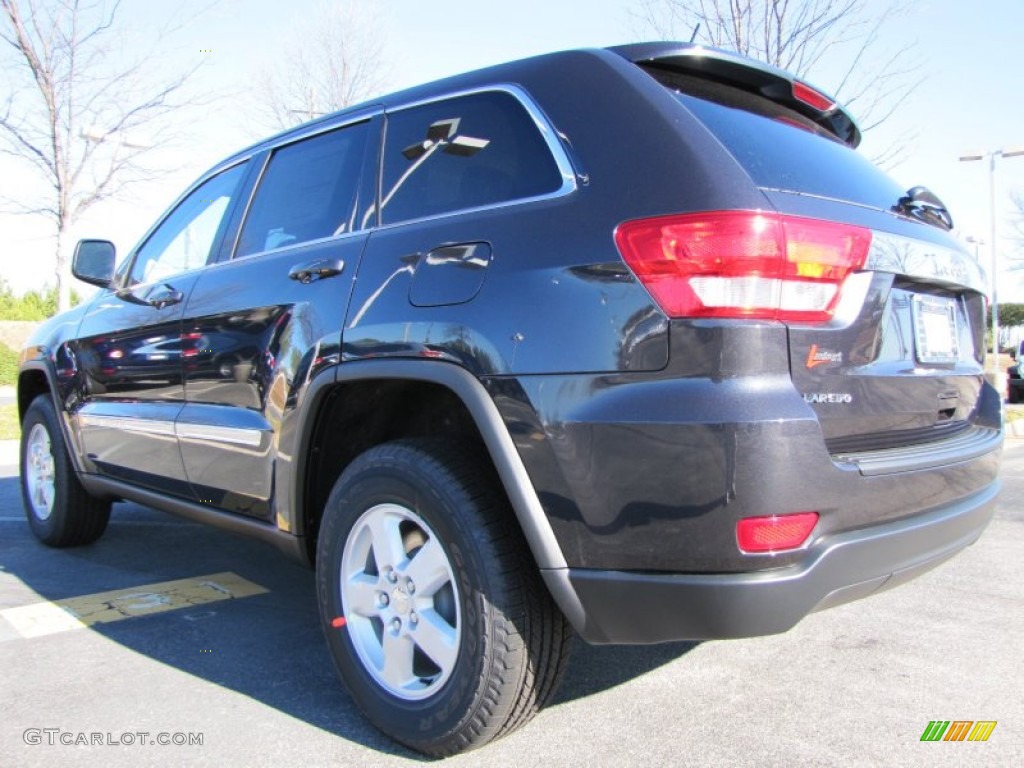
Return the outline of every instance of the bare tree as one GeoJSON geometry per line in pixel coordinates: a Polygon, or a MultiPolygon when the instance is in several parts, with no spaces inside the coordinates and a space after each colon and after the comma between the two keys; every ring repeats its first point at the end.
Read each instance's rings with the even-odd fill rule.
{"type": "MultiPolygon", "coordinates": [[[[3,207],[12,212],[45,216],[53,224],[56,243],[56,283],[59,312],[70,305],[68,238],[71,227],[90,207],[124,192],[127,186],[154,177],[145,156],[170,138],[165,118],[177,107],[176,98],[195,68],[154,81],[141,62],[124,60],[118,26],[119,0],[0,0],[0,62],[4,67],[6,84],[0,92],[0,151],[33,172],[41,182],[41,192],[35,199],[5,197],[3,207]]],[[[152,63],[152,50],[145,52],[152,63]]]]}
{"type": "MultiPolygon", "coordinates": [[[[735,51],[786,70],[820,85],[856,114],[865,132],[887,120],[921,82],[919,62],[914,58],[915,42],[888,51],[882,48],[881,35],[917,4],[917,0],[895,0],[881,4],[867,0],[641,0],[638,17],[644,30],[735,51]],[[831,82],[821,82],[818,78],[831,73],[831,82]]],[[[884,165],[891,164],[910,137],[906,137],[874,160],[884,165]]]]}
{"type": "Polygon", "coordinates": [[[265,65],[254,89],[254,96],[263,121],[273,129],[283,129],[356,103],[380,92],[386,81],[383,27],[373,5],[357,0],[336,0],[321,3],[317,10],[295,27],[282,48],[283,60],[277,59],[265,65]]]}
{"type": "Polygon", "coordinates": [[[1010,195],[1013,209],[1010,216],[1010,221],[1013,232],[1011,236],[1016,248],[1016,253],[1010,257],[1013,261],[1018,262],[1016,269],[1020,269],[1024,260],[1024,190],[1013,190],[1010,195]]]}

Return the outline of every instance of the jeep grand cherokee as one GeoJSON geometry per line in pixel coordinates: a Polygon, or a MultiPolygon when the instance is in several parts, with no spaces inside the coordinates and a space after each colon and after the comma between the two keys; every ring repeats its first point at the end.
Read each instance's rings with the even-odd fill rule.
{"type": "Polygon", "coordinates": [[[983,379],[984,276],[950,233],[950,214],[927,188],[903,189],[856,151],[860,129],[831,97],[783,72],[730,54],[672,42],[550,54],[424,85],[302,125],[227,158],[199,179],[116,266],[112,243],[83,240],[73,260],[76,276],[101,288],[92,300],[40,328],[22,353],[18,396],[23,426],[22,483],[27,518],[39,539],[52,546],[87,545],[104,532],[113,500],[126,499],[261,538],[314,566],[323,628],[338,671],[368,719],[397,740],[435,756],[478,746],[523,724],[552,696],[566,662],[571,627],[590,643],[642,643],[783,633],[807,614],[902,583],[975,541],[993,514],[1002,439],[1000,395],[983,379]]]}

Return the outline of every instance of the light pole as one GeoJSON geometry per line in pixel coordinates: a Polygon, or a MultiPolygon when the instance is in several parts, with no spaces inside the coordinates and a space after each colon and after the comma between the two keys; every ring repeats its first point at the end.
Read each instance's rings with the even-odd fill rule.
{"type": "Polygon", "coordinates": [[[1008,158],[1024,155],[1024,145],[1012,148],[992,150],[988,152],[972,153],[960,156],[960,162],[978,161],[989,157],[990,217],[990,236],[992,269],[991,280],[991,297],[993,337],[992,348],[996,368],[998,371],[999,341],[999,315],[997,295],[998,289],[998,235],[996,200],[996,157],[1008,158]]]}

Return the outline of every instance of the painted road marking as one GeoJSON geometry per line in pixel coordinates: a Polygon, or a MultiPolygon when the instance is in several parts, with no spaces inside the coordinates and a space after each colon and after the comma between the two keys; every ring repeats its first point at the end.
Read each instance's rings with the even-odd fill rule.
{"type": "Polygon", "coordinates": [[[0,616],[24,638],[33,638],[120,620],[159,613],[225,600],[248,597],[269,592],[265,588],[230,572],[165,582],[6,609],[0,611],[0,616]]]}

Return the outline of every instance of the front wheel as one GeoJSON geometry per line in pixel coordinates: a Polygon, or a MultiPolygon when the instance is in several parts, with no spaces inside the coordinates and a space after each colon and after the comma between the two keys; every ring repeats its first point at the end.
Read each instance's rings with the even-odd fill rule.
{"type": "Polygon", "coordinates": [[[91,496],[81,484],[76,475],[61,433],[55,409],[49,395],[40,395],[30,405],[22,422],[20,473],[23,504],[28,522],[35,535],[45,544],[55,547],[79,546],[91,543],[102,535],[108,523],[111,507],[110,501],[91,496]]]}
{"type": "Polygon", "coordinates": [[[375,447],[353,461],[336,483],[325,509],[317,549],[317,585],[322,621],[335,665],[361,710],[375,726],[397,740],[427,754],[441,757],[477,747],[526,723],[553,694],[568,659],[570,628],[547,594],[491,467],[470,452],[432,441],[400,441],[375,447]]]}

